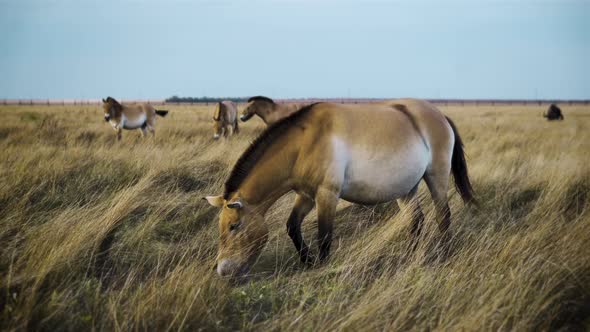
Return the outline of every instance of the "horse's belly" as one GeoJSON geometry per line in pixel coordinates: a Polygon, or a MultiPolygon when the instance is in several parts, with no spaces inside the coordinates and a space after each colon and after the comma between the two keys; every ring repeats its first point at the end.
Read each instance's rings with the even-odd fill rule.
{"type": "Polygon", "coordinates": [[[406,195],[417,185],[423,176],[430,160],[429,153],[423,146],[410,147],[404,151],[386,151],[369,153],[362,151],[351,153],[346,169],[341,193],[341,197],[346,200],[357,203],[372,204],[389,201],[406,195]]]}
{"type": "Polygon", "coordinates": [[[147,118],[145,114],[142,113],[142,114],[138,116],[133,118],[129,118],[125,117],[123,119],[123,128],[126,129],[136,129],[144,126],[146,122],[147,118]]]}

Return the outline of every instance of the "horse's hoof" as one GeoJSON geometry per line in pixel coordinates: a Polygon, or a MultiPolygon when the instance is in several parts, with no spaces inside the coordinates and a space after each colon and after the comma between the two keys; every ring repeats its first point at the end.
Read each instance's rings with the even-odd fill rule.
{"type": "Polygon", "coordinates": [[[317,258],[314,256],[310,254],[301,257],[301,262],[307,267],[311,267],[315,266],[318,262],[317,258]]]}

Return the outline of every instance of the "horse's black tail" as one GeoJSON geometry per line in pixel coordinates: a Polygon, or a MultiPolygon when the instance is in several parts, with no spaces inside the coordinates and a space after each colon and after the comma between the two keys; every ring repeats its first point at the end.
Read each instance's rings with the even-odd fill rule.
{"type": "Polygon", "coordinates": [[[165,117],[168,113],[168,111],[166,110],[156,110],[156,112],[155,110],[156,114],[162,117],[165,117]]]}
{"type": "Polygon", "coordinates": [[[455,183],[456,188],[465,203],[477,204],[477,203],[474,197],[474,192],[469,179],[467,166],[463,147],[463,143],[458,131],[454,123],[450,118],[446,117],[446,118],[454,133],[455,141],[453,149],[451,164],[451,168],[455,183]]]}

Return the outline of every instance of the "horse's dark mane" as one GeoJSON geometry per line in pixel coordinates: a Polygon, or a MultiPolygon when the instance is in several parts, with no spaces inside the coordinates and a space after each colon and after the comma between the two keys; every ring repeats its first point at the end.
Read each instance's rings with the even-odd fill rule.
{"type": "Polygon", "coordinates": [[[112,102],[116,104],[119,104],[119,102],[115,99],[109,96],[108,96],[106,100],[108,103],[112,102]]]}
{"type": "MultiPolygon", "coordinates": [[[[106,100],[106,104],[107,103],[111,106],[109,107],[113,107],[118,111],[120,111],[123,107],[117,100],[109,96],[108,96],[106,100]]],[[[104,99],[103,101],[105,101],[104,99]]]]}
{"type": "Polygon", "coordinates": [[[115,99],[109,96],[108,96],[106,100],[107,103],[110,104],[114,105],[115,106],[119,109],[123,106],[115,99]]]}
{"type": "Polygon", "coordinates": [[[255,96],[250,98],[246,101],[249,102],[247,103],[258,100],[263,101],[269,102],[273,104],[274,104],[274,101],[270,98],[263,96],[255,96]]]}
{"type": "Polygon", "coordinates": [[[228,199],[231,194],[235,192],[249,174],[259,160],[270,146],[289,128],[309,113],[314,106],[319,103],[315,103],[301,108],[296,112],[270,126],[255,139],[237,161],[232,170],[229,177],[225,183],[224,199],[228,199]]]}

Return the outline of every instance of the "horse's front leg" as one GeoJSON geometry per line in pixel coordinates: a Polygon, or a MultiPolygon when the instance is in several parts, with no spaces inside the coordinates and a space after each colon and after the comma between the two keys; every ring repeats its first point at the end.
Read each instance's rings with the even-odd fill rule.
{"type": "Polygon", "coordinates": [[[120,141],[121,141],[122,137],[122,129],[123,128],[119,127],[115,130],[117,130],[117,140],[120,141]]]}
{"type": "Polygon", "coordinates": [[[330,188],[320,187],[317,192],[315,197],[318,214],[318,233],[319,257],[320,261],[324,261],[329,255],[333,230],[333,222],[339,198],[339,193],[335,190],[330,188]]]}
{"type": "Polygon", "coordinates": [[[301,262],[306,263],[312,263],[313,259],[309,253],[309,249],[302,236],[301,231],[301,225],[305,217],[314,207],[314,202],[311,198],[298,194],[292,211],[287,222],[287,231],[294,244],[296,249],[300,256],[301,262]]]}

